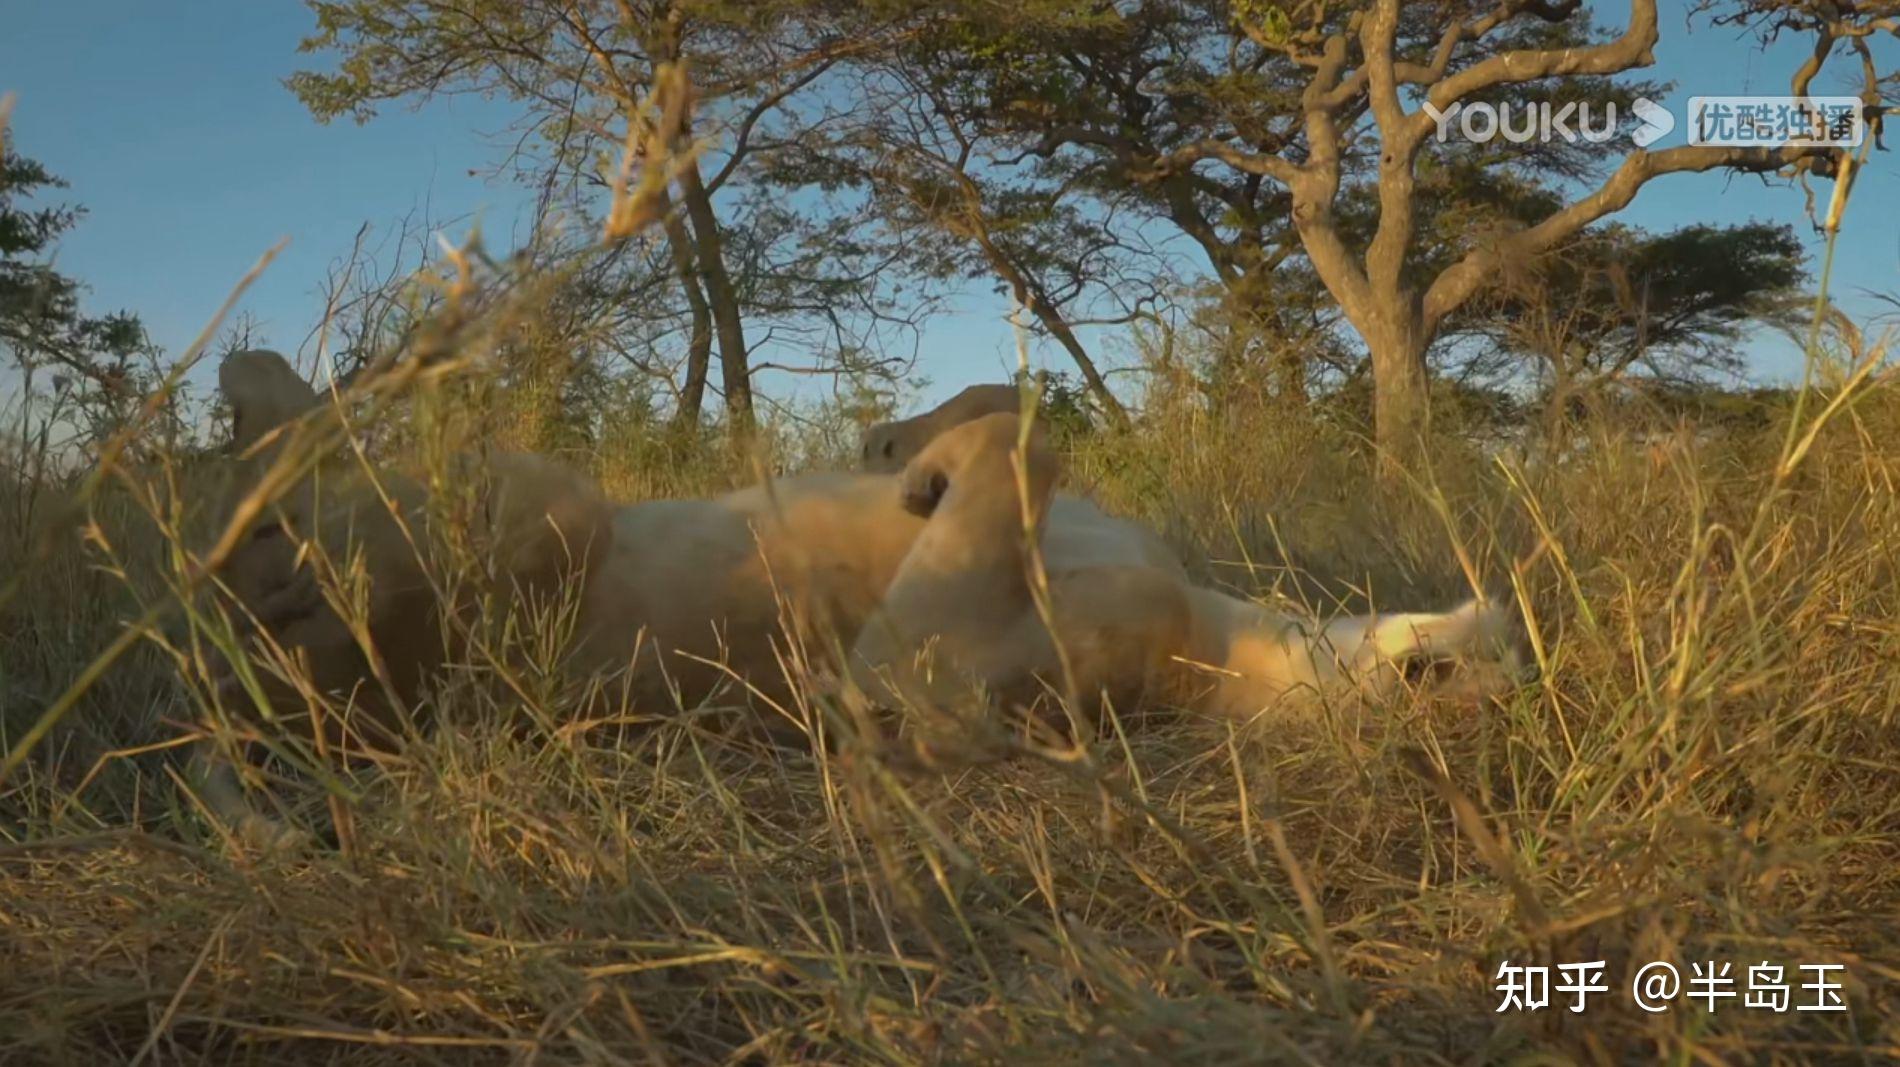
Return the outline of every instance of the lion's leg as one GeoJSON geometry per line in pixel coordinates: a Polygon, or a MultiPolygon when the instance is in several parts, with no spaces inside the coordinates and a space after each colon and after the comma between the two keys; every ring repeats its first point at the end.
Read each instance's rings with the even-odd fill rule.
{"type": "Polygon", "coordinates": [[[1101,565],[1050,574],[1047,618],[1033,602],[1006,626],[978,617],[947,614],[935,618],[929,643],[905,648],[889,636],[859,642],[861,651],[883,649],[881,661],[888,667],[866,691],[883,698],[943,707],[966,703],[979,691],[1009,706],[1028,707],[1052,692],[1075,702],[1075,711],[1091,719],[1105,706],[1124,713],[1152,701],[1174,699],[1191,630],[1191,614],[1185,587],[1164,570],[1138,565],[1101,565]]]}
{"type": "Polygon", "coordinates": [[[1473,698],[1496,695],[1518,684],[1521,667],[1512,638],[1512,621],[1508,609],[1497,603],[1474,599],[1450,611],[1434,613],[1398,613],[1341,620],[1327,628],[1329,643],[1350,665],[1349,669],[1360,689],[1370,695],[1389,695],[1403,683],[1425,684],[1436,691],[1473,698]]]}
{"type": "Polygon", "coordinates": [[[1063,558],[1048,559],[1048,601],[1044,605],[1031,583],[1022,507],[1026,496],[1036,517],[1046,519],[1057,471],[1056,459],[1039,432],[1029,435],[1027,454],[1018,463],[1019,424],[1013,415],[994,415],[959,426],[937,438],[907,466],[899,482],[905,508],[930,517],[857,644],[853,664],[883,668],[872,693],[942,704],[974,690],[1018,707],[1039,702],[1047,690],[1066,690],[1086,715],[1105,703],[1128,709],[1155,694],[1189,644],[1192,611],[1184,583],[1166,569],[1138,564],[1065,565],[1063,558]],[[1030,489],[1019,494],[1018,478],[1027,474],[1030,489]]]}
{"type": "Polygon", "coordinates": [[[898,476],[899,502],[908,512],[929,517],[884,594],[881,605],[863,627],[851,655],[852,671],[871,698],[952,707],[984,689],[1009,688],[1049,661],[1047,636],[1036,617],[1025,573],[1024,495],[1038,519],[1046,514],[1056,474],[1055,459],[1042,435],[1031,434],[1020,468],[1030,481],[1026,493],[1019,496],[1017,450],[1022,444],[1014,415],[994,415],[961,425],[935,439],[898,476]]]}
{"type": "Polygon", "coordinates": [[[1302,712],[1337,700],[1358,698],[1385,699],[1399,693],[1407,683],[1423,683],[1437,693],[1475,697],[1501,692],[1516,683],[1518,661],[1509,637],[1510,619],[1500,606],[1474,600],[1448,613],[1411,612],[1337,617],[1312,630],[1283,615],[1212,591],[1196,590],[1199,656],[1220,678],[1208,703],[1210,709],[1241,718],[1302,712]]]}

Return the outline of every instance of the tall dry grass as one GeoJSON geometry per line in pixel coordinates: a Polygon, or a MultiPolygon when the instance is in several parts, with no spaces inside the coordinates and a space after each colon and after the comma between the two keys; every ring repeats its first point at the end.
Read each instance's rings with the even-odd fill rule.
{"type": "MultiPolygon", "coordinates": [[[[1316,415],[1156,388],[1135,430],[1072,443],[1070,480],[1166,531],[1204,581],[1319,606],[1442,606],[1480,584],[1524,609],[1539,677],[1492,708],[1413,702],[1266,731],[1157,716],[1073,745],[1041,746],[977,726],[927,768],[848,741],[819,752],[767,747],[700,708],[630,708],[581,723],[561,686],[496,686],[475,670],[452,672],[431,697],[438,726],[374,768],[324,764],[273,783],[296,821],[348,830],[309,853],[270,857],[235,849],[193,805],[176,740],[233,729],[207,703],[205,655],[239,650],[212,615],[181,619],[175,600],[206,580],[203,550],[220,539],[221,460],[157,454],[115,465],[125,478],[45,484],[14,464],[0,481],[0,507],[61,499],[47,524],[0,523],[0,575],[17,576],[0,607],[0,736],[13,764],[0,787],[0,1062],[563,1062],[1873,1062],[1900,1057],[1900,502],[1900,389],[1880,347],[1846,335],[1840,374],[1764,429],[1661,434],[1594,424],[1564,454],[1485,450],[1446,430],[1414,485],[1382,483],[1352,433],[1316,415]],[[1755,963],[1842,963],[1847,1012],[1635,1007],[1628,982],[1649,961],[1755,963]],[[1494,976],[1503,963],[1605,962],[1608,988],[1583,1011],[1500,1012],[1494,976]],[[119,658],[82,687],[103,649],[119,658]]],[[[466,440],[546,441],[548,403],[486,388],[483,368],[533,319],[529,286],[494,300],[450,300],[442,321],[341,408],[293,435],[287,465],[312,464],[347,438],[431,456],[466,440]]],[[[625,427],[563,452],[625,498],[708,490],[750,480],[757,464],[625,427]]],[[[831,437],[782,434],[784,464],[835,452],[831,437]]],[[[499,639],[556,649],[548,630],[517,626],[499,639]]]]}
{"type": "MultiPolygon", "coordinates": [[[[324,826],[328,792],[350,796],[348,845],[273,860],[230,849],[180,796],[163,743],[204,718],[203,694],[149,641],[105,673],[0,793],[0,1058],[10,1062],[577,1062],[882,1061],[1559,1062],[1872,1062],[1899,1054],[1900,640],[1895,565],[1900,542],[1900,393],[1882,369],[1808,406],[1790,465],[1785,429],[1647,436],[1597,425],[1566,456],[1495,456],[1448,439],[1418,486],[1382,485],[1350,435],[1322,420],[1156,392],[1137,431],[1075,443],[1069,476],[1117,510],[1155,519],[1211,582],[1328,605],[1446,604],[1469,587],[1459,552],[1493,593],[1518,598],[1532,624],[1540,678],[1501,706],[1483,709],[1418,702],[1251,736],[1188,720],[1135,723],[1075,749],[1029,747],[924,772],[848,745],[830,754],[769,748],[674,709],[622,709],[667,720],[643,731],[566,728],[573,714],[460,678],[437,693],[439,728],[376,770],[339,768],[340,786],[293,775],[277,787],[302,822],[324,826]],[[1648,960],[1770,962],[1845,964],[1846,1013],[1634,1008],[1627,982],[1648,960]],[[1605,961],[1610,988],[1582,1012],[1496,1013],[1495,971],[1504,962],[1605,961]]],[[[9,537],[0,569],[32,568],[0,626],[9,743],[179,572],[179,558],[132,487],[113,485],[43,558],[9,537]]],[[[575,456],[609,480],[685,491],[744,481],[747,467],[714,448],[688,463],[650,441],[575,456]]],[[[146,500],[202,500],[216,461],[147,468],[177,485],[146,500]]],[[[489,393],[483,403],[464,428],[519,417],[489,393]]],[[[176,531],[216,532],[201,516],[176,531]]]]}

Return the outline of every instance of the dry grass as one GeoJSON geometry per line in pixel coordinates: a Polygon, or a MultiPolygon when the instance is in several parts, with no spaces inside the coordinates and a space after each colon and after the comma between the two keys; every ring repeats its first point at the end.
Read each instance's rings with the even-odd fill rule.
{"type": "MultiPolygon", "coordinates": [[[[142,642],[103,674],[0,788],[0,1060],[12,1062],[1153,1062],[1872,1062],[1900,1056],[1900,500],[1900,396],[1891,373],[1871,371],[1813,402],[1790,429],[1645,440],[1602,426],[1571,456],[1521,464],[1449,441],[1421,486],[1382,488],[1349,438],[1317,419],[1156,394],[1143,429],[1080,443],[1069,465],[1111,508],[1156,519],[1210,578],[1263,595],[1440,606],[1466,591],[1460,552],[1494,592],[1515,594],[1531,622],[1541,677],[1500,707],[1414,704],[1252,736],[1193,721],[1142,722],[1075,749],[972,737],[968,759],[926,772],[847,741],[828,754],[763,747],[696,709],[622,708],[661,725],[574,727],[560,696],[505,696],[462,671],[433,697],[443,727],[376,770],[344,770],[329,791],[297,775],[277,787],[306,825],[327,824],[327,800],[348,797],[349,839],[305,856],[260,859],[228,847],[175,788],[173,740],[209,718],[190,645],[142,642]],[[1846,1013],[1636,1009],[1627,983],[1648,960],[1845,965],[1846,1013]],[[1583,1012],[1499,1013],[1493,975],[1503,962],[1605,961],[1610,988],[1583,1012]]],[[[11,747],[126,624],[197,573],[182,551],[217,532],[171,505],[206,499],[218,464],[155,459],[90,495],[87,522],[57,528],[45,555],[26,523],[5,522],[0,571],[28,576],[0,613],[0,730],[11,747]]],[[[688,491],[745,480],[745,465],[614,440],[578,456],[617,489],[688,491]]],[[[435,340],[442,351],[495,349],[517,307],[504,301],[472,311],[435,340]]],[[[74,490],[9,477],[7,515],[74,490]]],[[[468,433],[514,416],[499,408],[413,424],[468,433]]],[[[403,384],[455,381],[448,363],[418,359],[403,384]]]]}
{"type": "MultiPolygon", "coordinates": [[[[1544,529],[1553,548],[1521,580],[1540,637],[1542,680],[1496,710],[1419,706],[1239,742],[1206,723],[1150,724],[1076,753],[1039,751],[925,775],[850,749],[829,757],[762,748],[683,717],[642,733],[502,729],[502,723],[562,723],[562,708],[512,708],[473,683],[444,690],[454,723],[379,773],[357,775],[352,849],[287,860],[245,859],[181,809],[161,751],[94,762],[102,751],[164,741],[201,713],[169,661],[147,649],[110,671],[0,797],[0,1056],[9,1062],[436,1061],[648,1062],[930,1060],[1495,1061],[1543,1050],[1563,1060],[1880,1060],[1898,1052],[1900,679],[1895,576],[1900,396],[1881,382],[1830,427],[1770,498],[1776,440],[1681,440],[1649,450],[1610,437],[1563,464],[1441,470],[1452,528],[1495,582],[1544,529]],[[1846,963],[1849,1014],[1635,1010],[1625,983],[1650,959],[1846,963]],[[1612,988],[1584,1013],[1495,1014],[1494,970],[1504,960],[1606,960],[1612,988]]],[[[1211,550],[1216,575],[1266,591],[1289,563],[1366,576],[1381,601],[1411,589],[1453,595],[1461,579],[1443,526],[1415,495],[1379,490],[1345,449],[1312,449],[1315,428],[1229,421],[1089,444],[1073,466],[1119,506],[1173,516],[1176,536],[1211,550]]],[[[18,732],[133,612],[126,585],[67,537],[5,614],[6,732],[18,732]]],[[[167,562],[123,492],[107,492],[92,510],[130,585],[152,592],[167,562]]],[[[305,782],[283,790],[320,826],[322,792],[305,782]]]]}

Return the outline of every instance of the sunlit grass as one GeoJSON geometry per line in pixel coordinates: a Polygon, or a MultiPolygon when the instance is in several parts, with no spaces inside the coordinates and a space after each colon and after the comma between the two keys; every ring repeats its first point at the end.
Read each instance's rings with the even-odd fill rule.
{"type": "MultiPolygon", "coordinates": [[[[438,694],[438,728],[378,768],[344,767],[352,839],[298,858],[260,859],[230,848],[178,796],[168,751],[97,757],[166,740],[204,715],[170,659],[142,646],[101,679],[6,788],[0,866],[8,963],[0,1026],[9,1060],[301,1058],[616,1061],[1050,1059],[1493,1060],[1541,1048],[1582,1061],[1676,1055],[1798,1060],[1890,1056],[1900,887],[1900,682],[1895,579],[1900,400],[1886,372],[1872,373],[1775,489],[1781,436],[1636,439],[1606,427],[1562,460],[1452,459],[1432,489],[1493,593],[1519,596],[1535,624],[1540,679],[1499,708],[1413,705],[1251,737],[1201,722],[1130,723],[1078,754],[972,737],[968,763],[929,773],[848,744],[832,756],[768,747],[674,708],[620,709],[667,725],[563,729],[573,710],[463,677],[438,694]],[[1638,1013],[1617,983],[1649,959],[1846,963],[1851,1014],[1638,1013]],[[1503,960],[1606,960],[1613,989],[1583,1014],[1496,1015],[1492,975],[1503,960]],[[1549,545],[1514,581],[1511,564],[1549,545]]],[[[1362,455],[1312,446],[1325,427],[1236,412],[1082,444],[1071,474],[1119,509],[1158,516],[1212,578],[1255,592],[1380,602],[1457,597],[1467,585],[1435,507],[1375,481],[1362,455]]],[[[5,616],[9,739],[106,644],[176,560],[127,489],[93,498],[94,545],[64,537],[5,616]]],[[[304,825],[326,827],[325,789],[298,775],[277,786],[304,825]]],[[[710,458],[702,488],[744,479],[710,458]]]]}
{"type": "MultiPolygon", "coordinates": [[[[11,1062],[1023,1062],[1495,1062],[1547,1053],[1553,1062],[1879,1062],[1900,1053],[1900,397],[1885,347],[1843,332],[1810,401],[1759,430],[1656,432],[1612,424],[1579,427],[1573,450],[1489,453],[1447,434],[1417,485],[1381,483],[1356,437],[1321,417],[1154,388],[1136,430],[1072,442],[1069,481],[1164,530],[1204,580],[1315,605],[1448,607],[1478,582],[1524,609],[1539,677],[1497,707],[1418,701],[1271,730],[1133,715],[1083,745],[1039,744],[992,723],[933,744],[928,761],[860,741],[809,676],[824,649],[793,649],[794,715],[831,726],[835,743],[815,751],[765,745],[741,729],[731,693],[704,708],[588,706],[556,670],[558,609],[529,620],[481,616],[475,665],[449,672],[431,699],[435,728],[369,766],[212,713],[207,656],[238,649],[211,613],[185,626],[175,604],[222,533],[210,511],[225,465],[208,456],[153,456],[96,482],[29,483],[23,466],[0,469],[0,504],[13,516],[29,495],[73,506],[53,532],[5,523],[0,573],[22,577],[0,614],[0,734],[20,763],[0,787],[0,1061],[11,1062]],[[293,820],[331,837],[307,853],[271,857],[236,846],[190,800],[175,739],[250,732],[279,746],[271,790],[293,820]],[[1848,1013],[1637,1010],[1627,982],[1652,959],[1700,962],[1844,964],[1848,1013]],[[1501,962],[1605,961],[1609,989],[1581,1013],[1499,1014],[1493,976],[1501,962]],[[73,684],[139,618],[153,620],[88,687],[73,684]],[[19,744],[66,693],[71,706],[29,753],[19,744]]],[[[274,462],[299,470],[371,421],[450,443],[538,440],[545,414],[481,383],[535,304],[527,284],[451,308],[422,351],[295,434],[274,462]]],[[[564,453],[622,498],[710,491],[750,480],[759,467],[730,448],[626,428],[564,453]]],[[[825,456],[832,445],[784,430],[771,444],[782,457],[825,456]]],[[[482,565],[449,552],[444,575],[482,565]]]]}

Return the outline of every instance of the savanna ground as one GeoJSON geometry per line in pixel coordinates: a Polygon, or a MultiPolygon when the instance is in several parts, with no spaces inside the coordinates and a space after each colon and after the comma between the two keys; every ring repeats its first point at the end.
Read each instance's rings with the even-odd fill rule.
{"type": "MultiPolygon", "coordinates": [[[[1598,418],[1549,443],[1476,444],[1447,417],[1415,482],[1381,480],[1351,419],[1151,377],[1133,430],[1064,435],[1069,482],[1163,530],[1204,580],[1317,605],[1447,607],[1477,579],[1524,609],[1539,676],[1496,707],[1421,700],[1258,730],[1150,715],[1073,746],[1032,744],[1002,730],[918,765],[845,740],[820,753],[762,746],[715,709],[626,708],[613,720],[576,723],[553,676],[455,672],[433,697],[438,728],[380,765],[284,775],[274,791],[303,826],[343,828],[308,853],[271,857],[233,847],[180,790],[181,740],[208,727],[202,641],[162,610],[210,531],[221,463],[202,452],[133,447],[98,485],[21,462],[5,468],[0,565],[0,729],[13,747],[54,707],[68,710],[0,785],[0,1062],[705,1063],[730,1062],[1877,1062],[1900,1054],[1900,394],[1875,345],[1841,337],[1820,347],[1815,393],[1720,425],[1598,418]],[[1662,1014],[1637,1009],[1628,983],[1649,960],[1731,962],[1739,989],[1751,964],[1841,963],[1846,1012],[1784,1012],[1678,1000],[1662,1014]],[[1503,963],[1604,962],[1608,988],[1582,1011],[1500,1012],[1496,973],[1503,963]],[[153,623],[105,670],[87,669],[141,617],[153,623]]],[[[559,451],[623,499],[716,490],[750,480],[754,467],[717,443],[685,448],[641,427],[575,444],[532,382],[492,391],[472,341],[405,423],[387,411],[377,448],[452,433],[559,451]]],[[[767,430],[782,466],[843,464],[854,430],[831,411],[767,430]]],[[[560,642],[531,628],[506,639],[545,649],[560,642]]],[[[815,686],[793,716],[827,714],[815,686]]]]}

